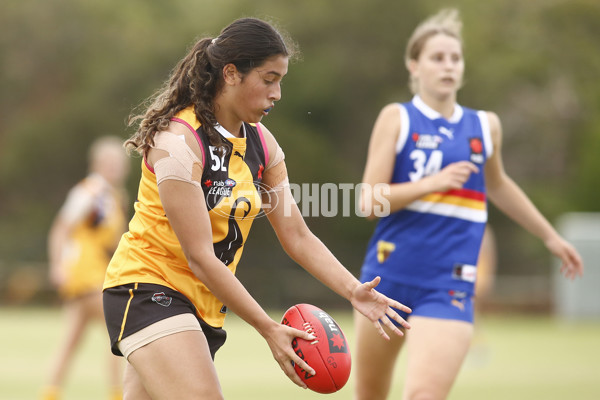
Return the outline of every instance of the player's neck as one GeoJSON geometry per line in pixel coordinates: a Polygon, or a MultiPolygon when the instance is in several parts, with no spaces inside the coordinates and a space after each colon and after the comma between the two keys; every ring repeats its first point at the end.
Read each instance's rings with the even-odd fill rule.
{"type": "Polygon", "coordinates": [[[420,92],[419,95],[424,103],[434,110],[441,114],[444,118],[449,119],[453,116],[456,104],[456,94],[449,95],[439,96],[432,95],[426,92],[420,92]]]}

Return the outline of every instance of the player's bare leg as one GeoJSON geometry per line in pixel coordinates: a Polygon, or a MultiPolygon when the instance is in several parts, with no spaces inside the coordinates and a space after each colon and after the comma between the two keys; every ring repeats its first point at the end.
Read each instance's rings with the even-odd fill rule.
{"type": "Polygon", "coordinates": [[[356,345],[353,355],[354,383],[355,387],[354,394],[354,400],[382,400],[386,399],[390,389],[395,363],[399,352],[405,339],[388,331],[391,341],[383,339],[367,318],[355,311],[354,315],[355,327],[355,341],[356,345]]]}
{"type": "MultiPolygon", "coordinates": [[[[110,400],[122,400],[122,383],[123,359],[114,355],[109,351],[107,351],[107,367],[110,395],[110,400]]],[[[97,295],[90,295],[83,298],[81,303],[86,315],[102,324],[105,322],[103,308],[102,294],[100,293],[97,295]]]]}
{"type": "Polygon", "coordinates": [[[128,363],[125,368],[124,377],[124,383],[123,400],[152,400],[146,391],[143,385],[139,376],[131,364],[128,363]]]}
{"type": "Polygon", "coordinates": [[[473,334],[473,324],[461,321],[414,316],[410,318],[411,329],[406,339],[407,363],[406,383],[405,383],[403,400],[441,400],[446,399],[459,372],[462,364],[468,352],[473,334]]]}
{"type": "Polygon", "coordinates": [[[82,299],[76,299],[68,302],[65,306],[67,325],[67,332],[56,357],[51,376],[49,386],[55,388],[59,388],[62,384],[65,378],[68,367],[72,359],[76,349],[80,342],[83,334],[88,323],[89,317],[86,311],[85,304],[82,299]]]}
{"type": "Polygon", "coordinates": [[[129,357],[128,361],[136,371],[127,371],[124,386],[125,400],[142,399],[151,398],[155,400],[171,399],[186,400],[204,399],[209,400],[222,400],[223,396],[205,336],[201,331],[184,331],[160,338],[134,351],[129,357]],[[134,397],[133,393],[139,393],[140,397],[134,397]]]}
{"type": "Polygon", "coordinates": [[[108,368],[110,389],[110,400],[122,400],[123,396],[122,387],[122,379],[123,361],[122,357],[118,357],[109,352],[108,357],[108,368]]]}

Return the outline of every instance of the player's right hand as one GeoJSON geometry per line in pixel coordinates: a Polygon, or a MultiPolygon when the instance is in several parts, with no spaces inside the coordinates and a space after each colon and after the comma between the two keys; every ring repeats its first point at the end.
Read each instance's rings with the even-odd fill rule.
{"type": "Polygon", "coordinates": [[[460,161],[448,165],[439,172],[428,177],[432,182],[434,189],[433,191],[444,192],[451,190],[461,189],[470,177],[471,173],[478,173],[479,169],[476,165],[468,161],[460,161]]]}
{"type": "Polygon", "coordinates": [[[263,335],[267,342],[275,359],[278,363],[280,367],[288,377],[297,385],[305,389],[308,386],[303,382],[295,371],[294,364],[298,365],[302,369],[314,375],[315,373],[314,369],[307,364],[303,359],[296,354],[292,346],[292,342],[296,337],[307,340],[315,340],[315,337],[307,332],[300,330],[281,324],[277,324],[277,326],[273,326],[271,330],[263,335]]]}

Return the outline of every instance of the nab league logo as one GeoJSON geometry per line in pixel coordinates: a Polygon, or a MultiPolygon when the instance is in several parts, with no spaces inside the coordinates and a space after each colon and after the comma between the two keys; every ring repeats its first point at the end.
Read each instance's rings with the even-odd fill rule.
{"type": "Polygon", "coordinates": [[[467,298],[468,296],[466,292],[462,291],[459,291],[451,290],[447,293],[452,297],[450,304],[458,308],[461,312],[465,312],[466,304],[467,306],[467,298]]]}
{"type": "Polygon", "coordinates": [[[440,144],[443,142],[443,138],[439,136],[435,135],[427,134],[420,134],[415,131],[412,135],[412,139],[415,143],[415,147],[419,149],[426,149],[433,150],[438,149],[440,144]]]}
{"type": "Polygon", "coordinates": [[[214,196],[231,197],[233,188],[236,186],[237,182],[232,179],[228,178],[225,180],[217,180],[213,181],[209,179],[202,183],[206,186],[210,188],[208,191],[207,196],[211,195],[214,196]]]}
{"type": "Polygon", "coordinates": [[[163,292],[158,292],[160,293],[155,293],[152,297],[152,301],[164,307],[168,307],[170,306],[172,301],[172,297],[168,296],[163,292]]]}

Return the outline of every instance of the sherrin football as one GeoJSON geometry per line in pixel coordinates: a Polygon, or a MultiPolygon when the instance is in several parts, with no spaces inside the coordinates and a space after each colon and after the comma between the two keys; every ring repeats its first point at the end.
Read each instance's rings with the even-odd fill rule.
{"type": "Polygon", "coordinates": [[[284,315],[281,323],[313,334],[317,338],[312,341],[299,338],[295,338],[292,343],[295,352],[315,370],[316,374],[312,375],[295,365],[295,371],[311,390],[324,394],[336,392],[342,388],[349,379],[351,368],[351,357],[347,341],[340,327],[332,317],[318,307],[308,304],[298,304],[289,308],[284,315]]]}

